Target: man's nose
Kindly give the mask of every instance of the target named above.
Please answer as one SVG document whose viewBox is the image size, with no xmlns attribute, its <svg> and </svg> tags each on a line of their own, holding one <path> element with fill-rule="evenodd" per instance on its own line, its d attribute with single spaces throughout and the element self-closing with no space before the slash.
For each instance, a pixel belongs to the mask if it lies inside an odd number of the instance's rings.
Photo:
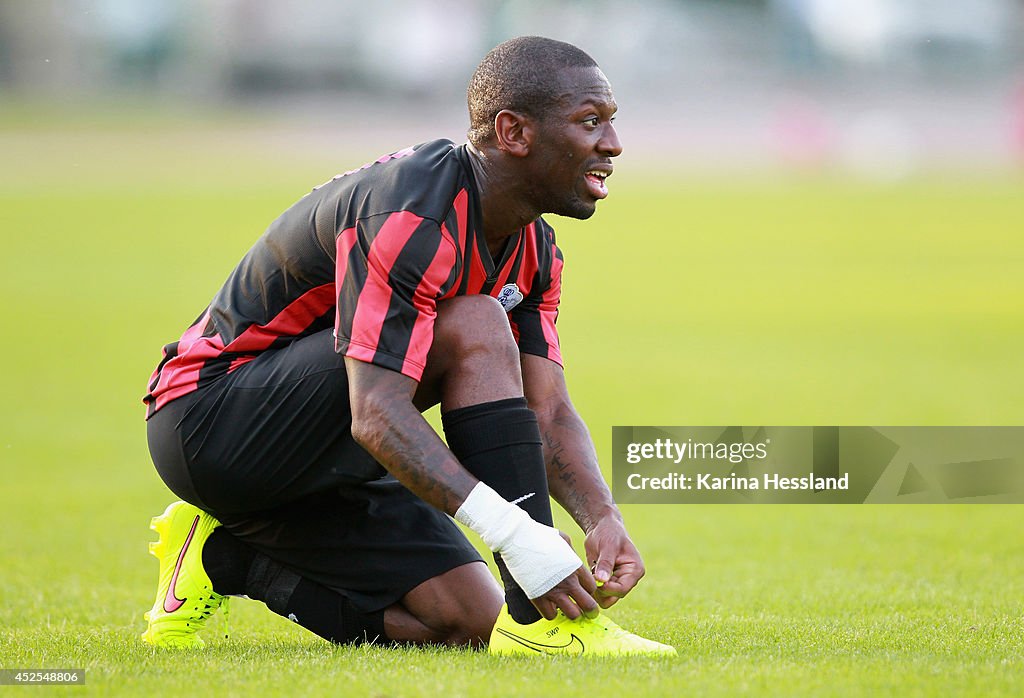
<svg viewBox="0 0 1024 698">
<path fill-rule="evenodd" d="M 613 124 L 609 122 L 606 127 L 598 144 L 598 148 L 602 153 L 614 158 L 622 153 L 622 146 Z"/>
</svg>

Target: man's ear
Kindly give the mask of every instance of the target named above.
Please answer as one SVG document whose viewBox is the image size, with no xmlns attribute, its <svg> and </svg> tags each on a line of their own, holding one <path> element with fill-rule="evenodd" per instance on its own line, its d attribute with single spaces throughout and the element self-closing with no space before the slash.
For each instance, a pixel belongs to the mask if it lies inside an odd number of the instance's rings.
<svg viewBox="0 0 1024 698">
<path fill-rule="evenodd" d="M 524 157 L 529 154 L 535 135 L 535 127 L 532 120 L 523 114 L 509 110 L 502 110 L 495 116 L 495 131 L 498 149 L 517 157 Z"/>
</svg>

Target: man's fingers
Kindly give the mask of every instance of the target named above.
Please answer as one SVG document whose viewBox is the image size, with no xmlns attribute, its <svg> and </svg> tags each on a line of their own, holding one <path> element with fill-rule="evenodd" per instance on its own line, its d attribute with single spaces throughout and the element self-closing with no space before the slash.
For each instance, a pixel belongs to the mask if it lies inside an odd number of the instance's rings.
<svg viewBox="0 0 1024 698">
<path fill-rule="evenodd" d="M 532 602 L 542 616 L 548 620 L 553 620 L 556 616 L 557 608 L 546 596 L 542 596 L 531 600 Z"/>
<path fill-rule="evenodd" d="M 577 573 L 575 587 L 570 593 L 575 603 L 584 614 L 592 618 L 599 612 L 599 605 L 595 597 L 597 587 L 590 573 L 582 566 Z"/>
<path fill-rule="evenodd" d="M 610 582 L 599 589 L 598 596 L 598 602 L 602 608 L 609 608 L 628 592 L 618 588 L 614 583 Z"/>
<path fill-rule="evenodd" d="M 582 615 L 582 611 L 575 601 L 567 595 L 560 596 L 557 604 L 567 618 L 574 620 Z"/>
<path fill-rule="evenodd" d="M 550 620 L 554 618 L 556 609 L 560 609 L 567 618 L 575 619 L 584 614 L 591 618 L 599 612 L 599 603 L 594 597 L 596 586 L 593 579 L 585 568 L 581 566 L 579 570 L 565 579 L 542 596 L 533 600 L 534 604 L 544 617 Z"/>
<path fill-rule="evenodd" d="M 596 564 L 594 567 L 594 575 L 595 579 L 603 584 L 607 583 L 611 579 L 615 561 L 614 556 L 610 557 L 605 555 L 603 551 L 600 554 Z"/>
<path fill-rule="evenodd" d="M 598 588 L 597 583 L 594 577 L 586 567 L 581 565 L 581 567 L 576 570 L 576 578 L 580 585 L 590 596 L 594 596 L 596 593 Z"/>
<path fill-rule="evenodd" d="M 635 587 L 643 575 L 642 569 L 640 572 L 627 568 L 620 573 L 614 581 L 615 586 L 619 596 L 625 595 Z"/>
<path fill-rule="evenodd" d="M 619 577 L 614 577 L 599 588 L 599 595 L 603 597 L 613 597 L 618 598 L 623 597 L 629 593 L 635 586 L 637 580 L 635 576 L 623 575 Z"/>
<path fill-rule="evenodd" d="M 555 609 L 561 610 L 564 615 L 570 619 L 577 619 L 582 613 L 581 609 L 571 595 L 571 594 L 565 591 L 559 591 L 559 586 L 541 597 L 545 599 L 552 605 L 552 615 L 549 620 L 553 618 Z"/>
</svg>

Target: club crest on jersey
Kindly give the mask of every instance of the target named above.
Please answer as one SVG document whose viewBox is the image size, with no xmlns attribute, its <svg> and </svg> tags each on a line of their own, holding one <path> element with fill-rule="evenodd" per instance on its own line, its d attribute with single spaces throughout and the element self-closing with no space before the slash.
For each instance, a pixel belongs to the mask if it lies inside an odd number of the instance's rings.
<svg viewBox="0 0 1024 698">
<path fill-rule="evenodd" d="M 516 283 L 509 283 L 502 287 L 498 294 L 497 299 L 506 312 L 509 312 L 522 301 L 524 297 Z"/>
</svg>

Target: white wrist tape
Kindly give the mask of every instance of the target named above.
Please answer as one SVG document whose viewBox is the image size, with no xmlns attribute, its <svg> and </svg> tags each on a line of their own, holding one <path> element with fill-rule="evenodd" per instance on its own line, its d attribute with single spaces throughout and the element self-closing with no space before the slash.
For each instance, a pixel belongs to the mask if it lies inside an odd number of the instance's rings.
<svg viewBox="0 0 1024 698">
<path fill-rule="evenodd" d="M 455 514 L 456 520 L 475 531 L 492 551 L 500 554 L 512 576 L 530 599 L 540 597 L 580 567 L 583 563 L 573 550 L 561 537 L 556 529 L 534 521 L 525 511 L 507 501 L 485 483 L 479 482 Z"/>
</svg>

